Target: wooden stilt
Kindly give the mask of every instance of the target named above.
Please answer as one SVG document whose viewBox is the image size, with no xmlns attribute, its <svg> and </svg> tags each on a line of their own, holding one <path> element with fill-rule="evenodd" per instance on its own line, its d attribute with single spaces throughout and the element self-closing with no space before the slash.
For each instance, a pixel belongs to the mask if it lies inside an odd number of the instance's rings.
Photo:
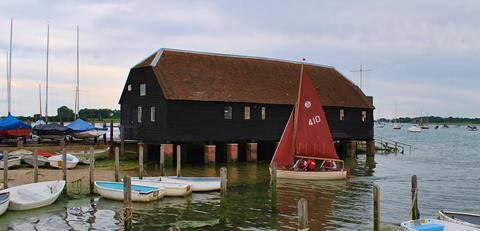
<svg viewBox="0 0 480 231">
<path fill-rule="evenodd" d="M 139 142 L 141 143 L 138 143 L 138 147 L 139 163 L 139 179 L 143 179 L 144 166 L 143 159 L 144 150 L 143 147 L 143 143 Z"/>
<path fill-rule="evenodd" d="M 227 168 L 225 167 L 221 167 L 220 170 L 221 186 L 221 195 L 224 196 L 227 194 L 227 184 L 228 180 L 227 173 Z"/>
<path fill-rule="evenodd" d="M 164 149 L 163 145 L 160 145 L 160 167 L 159 165 L 160 169 L 160 175 L 163 176 L 165 175 L 165 156 Z"/>
<path fill-rule="evenodd" d="M 176 148 L 177 154 L 176 152 L 177 156 L 177 165 L 176 169 L 177 173 L 177 177 L 181 176 L 181 146 L 179 145 L 177 145 L 177 150 Z"/>
</svg>

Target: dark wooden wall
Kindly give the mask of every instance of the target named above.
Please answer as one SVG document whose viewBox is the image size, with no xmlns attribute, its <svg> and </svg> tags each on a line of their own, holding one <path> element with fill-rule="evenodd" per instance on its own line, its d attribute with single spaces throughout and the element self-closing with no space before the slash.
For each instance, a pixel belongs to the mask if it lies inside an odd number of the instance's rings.
<svg viewBox="0 0 480 231">
<path fill-rule="evenodd" d="M 204 142 L 208 143 L 219 142 L 226 142 L 242 140 L 269 141 L 279 140 L 292 109 L 292 105 L 269 105 L 249 103 L 210 102 L 194 101 L 166 101 L 154 74 L 150 67 L 132 69 L 126 82 L 121 100 L 121 122 L 126 128 L 126 139 L 141 140 L 146 143 L 157 144 L 168 142 Z M 337 140 L 344 139 L 367 140 L 373 139 L 373 109 L 324 107 L 333 138 Z M 224 119 L 224 106 L 233 106 L 233 120 Z M 156 110 L 155 117 L 155 122 L 150 122 L 150 106 L 155 106 Z M 146 96 L 139 96 L 140 83 L 146 83 Z M 244 106 L 250 106 L 250 120 L 244 120 Z M 138 123 L 137 106 L 142 106 L 142 123 Z M 266 120 L 261 119 L 261 106 L 266 107 Z M 362 121 L 362 111 L 367 111 L 366 122 Z M 340 109 L 344 109 L 344 120 L 340 121 Z M 132 84 L 132 91 L 127 91 L 127 85 Z"/>
</svg>

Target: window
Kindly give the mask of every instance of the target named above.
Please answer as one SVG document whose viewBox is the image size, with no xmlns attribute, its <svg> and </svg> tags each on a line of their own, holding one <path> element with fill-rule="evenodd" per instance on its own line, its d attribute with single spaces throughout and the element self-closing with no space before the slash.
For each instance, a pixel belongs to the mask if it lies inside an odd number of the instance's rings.
<svg viewBox="0 0 480 231">
<path fill-rule="evenodd" d="M 262 120 L 265 120 L 266 118 L 266 108 L 265 107 L 261 107 L 261 116 Z"/>
<path fill-rule="evenodd" d="M 155 122 L 155 107 L 154 108 L 152 105 L 151 110 L 150 116 L 151 122 Z"/>
<path fill-rule="evenodd" d="M 142 108 L 140 105 L 138 108 L 138 113 L 137 111 L 138 115 L 138 123 L 141 123 L 142 121 Z"/>
<path fill-rule="evenodd" d="M 224 109 L 224 119 L 229 120 L 233 119 L 232 118 L 232 106 L 225 106 Z"/>
<path fill-rule="evenodd" d="M 362 111 L 362 122 L 365 122 L 366 120 L 367 115 L 366 111 Z"/>
<path fill-rule="evenodd" d="M 129 92 L 130 90 L 131 92 L 132 88 L 131 84 L 128 84 L 127 89 Z"/>
<path fill-rule="evenodd" d="M 145 96 L 146 94 L 146 84 L 142 83 L 144 84 L 140 84 L 140 96 Z"/>
<path fill-rule="evenodd" d="M 344 109 L 340 109 L 340 121 L 343 121 L 344 119 L 344 115 L 345 117 L 344 113 Z"/>
<path fill-rule="evenodd" d="M 245 106 L 244 109 L 244 119 L 246 120 L 250 120 L 250 106 Z"/>
</svg>

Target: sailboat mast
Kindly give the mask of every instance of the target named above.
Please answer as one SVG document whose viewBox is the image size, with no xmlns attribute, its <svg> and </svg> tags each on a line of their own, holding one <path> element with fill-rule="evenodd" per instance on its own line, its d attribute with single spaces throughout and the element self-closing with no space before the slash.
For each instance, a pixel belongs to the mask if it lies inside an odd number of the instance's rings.
<svg viewBox="0 0 480 231">
<path fill-rule="evenodd" d="M 47 24 L 47 44 L 46 61 L 46 97 L 45 102 L 46 100 L 45 113 L 45 122 L 48 123 L 48 87 L 49 63 L 49 24 Z"/>
<path fill-rule="evenodd" d="M 298 91 L 297 98 L 294 108 L 294 115 L 293 134 L 293 141 L 295 149 L 295 153 L 297 150 L 296 143 L 296 139 L 298 123 L 298 110 L 300 103 L 300 98 L 302 82 L 302 78 L 304 67 L 304 63 L 305 59 L 302 59 L 300 75 Z"/>
<path fill-rule="evenodd" d="M 10 47 L 8 63 L 8 74 L 7 79 L 8 83 L 7 88 L 8 110 L 8 114 L 11 114 L 11 72 L 12 56 L 12 52 L 13 34 L 13 18 L 11 18 L 10 38 Z"/>
<path fill-rule="evenodd" d="M 39 84 L 39 103 L 40 101 L 39 106 L 40 112 L 39 110 L 40 120 L 42 117 L 42 105 L 41 90 L 41 84 Z"/>
<path fill-rule="evenodd" d="M 79 27 L 77 24 L 77 67 L 76 71 L 77 76 L 75 98 L 75 109 L 74 120 L 78 119 L 77 118 L 77 114 L 79 110 Z"/>
<path fill-rule="evenodd" d="M 9 53 L 7 50 L 6 55 L 6 77 L 7 93 L 7 110 L 10 111 L 8 108 L 9 107 L 8 100 L 8 93 L 9 77 Z"/>
</svg>

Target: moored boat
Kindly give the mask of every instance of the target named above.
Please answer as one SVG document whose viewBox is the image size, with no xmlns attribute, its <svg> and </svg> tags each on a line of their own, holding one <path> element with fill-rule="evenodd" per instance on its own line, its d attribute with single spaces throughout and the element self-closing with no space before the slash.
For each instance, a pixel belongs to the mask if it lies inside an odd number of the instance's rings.
<svg viewBox="0 0 480 231">
<path fill-rule="evenodd" d="M 79 159 L 80 163 L 86 164 L 90 164 L 90 151 L 74 150 L 67 150 L 67 154 L 73 155 Z M 110 153 L 110 147 L 107 147 L 103 149 L 97 149 L 93 150 L 93 152 L 95 160 L 100 160 L 108 158 L 108 157 Z"/>
<path fill-rule="evenodd" d="M 54 156 L 48 158 L 48 159 L 50 166 L 62 169 L 63 167 L 63 155 L 56 155 Z M 66 166 L 67 164 L 67 169 L 75 168 L 79 161 L 80 160 L 76 157 L 72 155 L 68 154 L 66 154 L 66 159 L 67 161 Z"/>
<path fill-rule="evenodd" d="M 441 220 L 433 219 L 419 219 L 417 220 L 412 220 L 404 222 L 400 224 L 403 229 L 403 230 L 408 231 L 479 231 L 480 229 L 464 225 L 454 223 Z"/>
<path fill-rule="evenodd" d="M 11 156 L 9 155 L 7 160 L 8 168 L 19 166 L 20 166 L 21 162 L 21 158 L 18 156 Z M 4 169 L 4 162 L 3 158 L 4 158 L 3 154 L 0 154 L 0 169 Z"/>
<path fill-rule="evenodd" d="M 40 167 L 45 167 L 49 165 L 49 161 L 46 157 L 38 155 L 37 158 L 37 166 Z M 24 156 L 22 159 L 23 162 L 31 166 L 34 166 L 34 161 L 35 156 L 33 155 L 26 155 L 28 156 Z"/>
<path fill-rule="evenodd" d="M 317 93 L 309 77 L 303 71 L 303 63 L 301 68 L 297 101 L 287 123 L 270 164 L 277 166 L 276 178 L 298 179 L 319 180 L 337 180 L 346 179 L 347 173 L 343 166 L 343 162 L 337 155 L 326 117 Z M 328 168 L 317 167 L 313 160 L 323 161 L 322 167 L 326 163 L 328 163 Z M 308 166 L 303 164 L 303 159 L 308 159 Z M 335 163 L 341 163 L 341 168 L 337 168 Z M 296 168 L 301 163 L 305 168 Z"/>
<path fill-rule="evenodd" d="M 164 198 L 165 189 L 161 187 L 154 187 L 144 186 L 133 184 L 131 186 L 131 200 L 135 202 L 148 202 Z M 124 200 L 124 193 L 123 189 L 124 187 L 123 182 L 95 181 L 95 187 L 97 191 L 102 197 L 113 200 Z"/>
<path fill-rule="evenodd" d="M 397 123 L 394 123 L 393 128 L 393 129 L 398 130 L 402 129 L 401 128 L 401 125 Z"/>
<path fill-rule="evenodd" d="M 171 183 L 175 183 L 191 185 L 192 187 L 192 191 L 195 192 L 202 192 L 215 191 L 220 190 L 220 187 L 221 181 L 220 177 L 188 177 L 166 176 L 162 176 L 160 177 L 145 177 L 142 179 L 153 181 L 157 181 Z M 139 179 L 137 178 L 131 178 L 134 179 Z"/>
<path fill-rule="evenodd" d="M 38 208 L 46 206 L 51 204 L 55 202 L 58 198 L 65 186 L 65 181 L 61 180 L 62 181 L 50 181 L 28 184 L 11 187 L 0 192 L 10 192 L 10 199 L 9 210 L 26 210 Z"/>
<path fill-rule="evenodd" d="M 442 220 L 450 222 L 464 225 L 476 228 L 480 228 L 480 214 L 467 213 L 461 212 L 457 212 L 440 210 L 438 213 L 439 213 L 439 219 Z"/>
<path fill-rule="evenodd" d="M 187 196 L 191 194 L 192 192 L 192 186 L 188 184 L 178 183 L 165 182 L 156 180 L 152 180 L 133 178 L 132 176 L 132 184 L 144 186 L 155 187 L 161 187 L 165 188 L 165 196 Z"/>
<path fill-rule="evenodd" d="M 422 131 L 422 128 L 420 126 L 416 125 L 412 125 L 412 126 L 408 128 L 409 132 L 417 132 L 417 133 Z"/>
<path fill-rule="evenodd" d="M 8 209 L 10 198 L 10 193 L 8 192 L 2 192 L 4 193 L 0 193 L 0 215 L 4 214 L 7 209 Z"/>
</svg>

